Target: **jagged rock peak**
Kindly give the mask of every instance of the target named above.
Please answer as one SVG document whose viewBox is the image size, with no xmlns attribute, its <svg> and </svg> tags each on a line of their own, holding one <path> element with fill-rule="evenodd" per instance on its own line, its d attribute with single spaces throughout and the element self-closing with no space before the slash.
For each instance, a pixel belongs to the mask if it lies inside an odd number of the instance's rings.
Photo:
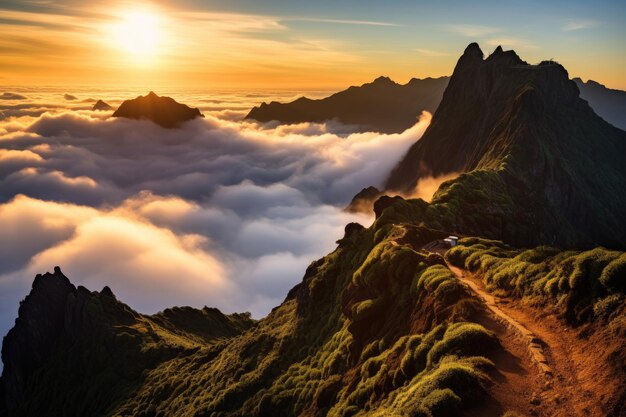
<svg viewBox="0 0 626 417">
<path fill-rule="evenodd" d="M 379 76 L 379 77 L 375 79 L 372 83 L 373 84 L 396 84 L 392 79 L 387 76 Z"/>
<path fill-rule="evenodd" d="M 97 100 L 92 109 L 92 111 L 104 111 L 111 110 L 114 108 L 107 103 L 102 100 Z"/>
<path fill-rule="evenodd" d="M 478 59 L 483 60 L 484 56 L 484 54 L 477 42 L 473 42 L 468 45 L 465 50 L 461 58 L 462 60 L 463 58 Z"/>
<path fill-rule="evenodd" d="M 192 108 L 176 101 L 169 97 L 162 97 L 151 91 L 145 96 L 140 96 L 134 99 L 124 101 L 117 110 L 113 113 L 113 117 L 121 117 L 133 119 L 148 119 L 161 126 L 167 128 L 177 128 L 184 122 L 200 117 L 204 117 L 198 108 Z"/>
</svg>

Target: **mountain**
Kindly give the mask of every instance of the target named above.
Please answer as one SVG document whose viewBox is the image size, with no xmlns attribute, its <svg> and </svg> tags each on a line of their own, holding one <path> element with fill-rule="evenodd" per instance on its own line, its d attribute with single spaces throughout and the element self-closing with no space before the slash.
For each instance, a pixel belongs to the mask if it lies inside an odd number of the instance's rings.
<svg viewBox="0 0 626 417">
<path fill-rule="evenodd" d="M 138 314 L 117 299 L 108 287 L 99 292 L 92 292 L 82 287 L 74 287 L 57 266 L 53 273 L 38 275 L 34 280 L 30 294 L 21 304 L 15 326 L 4 338 L 2 346 L 4 397 L 7 407 L 18 415 L 62 415 L 70 391 L 81 397 L 74 399 L 76 413 L 68 413 L 64 415 L 97 415 L 109 409 L 145 378 L 144 372 L 177 357 L 184 357 L 198 351 L 201 347 L 210 350 L 251 327 L 254 323 L 247 314 L 224 315 L 219 310 L 206 308 L 198 310 L 187 307 L 170 309 L 152 316 Z M 31 392 L 42 387 L 36 383 L 45 384 L 47 390 L 34 397 Z M 87 374 L 90 380 L 88 385 L 83 379 Z"/>
<path fill-rule="evenodd" d="M 152 92 L 145 96 L 140 96 L 134 99 L 124 101 L 117 110 L 113 113 L 113 117 L 121 117 L 133 119 L 148 119 L 165 128 L 175 128 L 180 126 L 183 122 L 191 120 L 197 117 L 204 117 L 198 108 L 192 108 L 180 103 L 169 97 L 161 97 Z"/>
<path fill-rule="evenodd" d="M 415 198 L 380 196 L 373 204 L 375 219 L 369 228 L 350 222 L 333 252 L 309 264 L 302 280 L 268 316 L 253 323 L 246 314 L 226 316 L 213 309 L 171 309 L 153 316 L 140 315 L 116 299 L 108 287 L 97 293 L 72 285 L 60 270 L 36 277 L 30 293 L 21 304 L 15 326 L 3 340 L 2 359 L 5 366 L 0 384 L 4 394 L 4 413 L 10 417 L 38 415 L 252 417 L 391 417 L 529 416 L 574 417 L 617 417 L 626 415 L 626 281 L 626 252 L 600 246 L 589 250 L 546 246 L 545 240 L 567 241 L 592 236 L 586 221 L 598 227 L 595 236 L 608 241 L 606 210 L 615 209 L 621 188 L 622 132 L 600 119 L 578 95 L 578 89 L 561 66 L 550 61 L 533 67 L 499 48 L 486 60 L 477 44 L 471 44 L 460 59 L 430 127 L 389 178 L 408 194 L 419 179 L 464 170 L 458 178 L 443 183 L 431 203 Z M 596 204 L 583 197 L 593 184 Z M 359 194 L 368 200 L 378 191 L 372 187 Z M 579 209 L 580 232 L 571 215 Z M 518 243 L 536 241 L 541 245 L 522 247 Z M 432 164 L 423 169 L 422 158 Z"/>
<path fill-rule="evenodd" d="M 336 120 L 349 125 L 356 125 L 359 131 L 375 131 L 387 133 L 399 133 L 414 125 L 422 111 L 434 112 L 438 105 L 448 82 L 448 77 L 418 79 L 414 78 L 404 85 L 398 84 L 386 77 L 380 77 L 372 82 L 358 87 L 354 86 L 323 99 L 315 100 L 303 97 L 289 103 L 272 102 L 268 104 L 264 103 L 250 111 L 246 118 L 264 122 L 276 120 L 282 123 L 320 122 Z"/>
<path fill-rule="evenodd" d="M 574 78 L 573 80 L 579 88 L 581 98 L 587 101 L 594 110 L 603 118 L 608 122 L 621 129 L 626 131 L 626 91 L 610 89 L 595 81 L 589 80 L 585 83 L 579 78 Z"/>
<path fill-rule="evenodd" d="M 579 95 L 578 88 L 561 65 L 551 61 L 530 65 L 523 61 L 512 51 L 504 51 L 499 47 L 485 60 L 478 44 L 470 44 L 459 60 L 441 103 L 423 137 L 413 145 L 388 178 L 385 189 L 409 193 L 425 178 L 438 177 L 451 173 L 464 173 L 454 180 L 445 182 L 433 197 L 430 211 L 434 216 L 431 221 L 448 230 L 463 234 L 476 234 L 525 246 L 544 244 L 587 247 L 597 245 L 623 248 L 626 244 L 626 194 L 620 191 L 626 189 L 626 133 L 601 119 Z M 446 208 L 442 218 L 436 207 Z"/>
<path fill-rule="evenodd" d="M 345 209 L 345 211 L 352 213 L 363 212 L 367 213 L 372 211 L 374 202 L 380 198 L 384 194 L 374 186 L 370 186 L 363 189 L 353 197 L 351 201 Z"/>
<path fill-rule="evenodd" d="M 113 109 L 110 105 L 105 102 L 101 100 L 98 100 L 94 105 L 92 109 L 92 111 L 108 111 Z"/>
</svg>

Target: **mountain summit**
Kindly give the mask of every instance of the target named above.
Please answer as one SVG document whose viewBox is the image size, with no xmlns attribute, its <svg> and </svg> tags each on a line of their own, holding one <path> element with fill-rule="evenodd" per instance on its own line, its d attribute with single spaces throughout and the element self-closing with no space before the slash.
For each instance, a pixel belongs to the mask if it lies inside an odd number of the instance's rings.
<svg viewBox="0 0 626 417">
<path fill-rule="evenodd" d="M 140 96 L 131 100 L 124 101 L 117 110 L 113 113 L 113 117 L 121 117 L 133 119 L 148 119 L 161 126 L 167 128 L 175 128 L 180 126 L 183 122 L 191 120 L 197 117 L 204 117 L 198 108 L 192 108 L 180 103 L 169 97 L 161 97 L 151 91 L 147 96 Z"/>
<path fill-rule="evenodd" d="M 623 247 L 626 241 L 626 196 L 622 191 L 626 189 L 626 133 L 602 120 L 579 95 L 579 89 L 561 65 L 551 60 L 532 65 L 522 61 L 514 51 L 505 51 L 499 46 L 486 60 L 479 46 L 474 42 L 468 46 L 456 66 L 440 105 L 423 137 L 413 145 L 388 178 L 385 189 L 410 193 L 423 179 L 442 176 L 452 173 L 466 173 L 442 186 L 433 199 L 433 206 L 446 205 L 449 218 L 442 220 L 448 229 L 463 233 L 477 233 L 525 245 L 542 243 L 585 246 L 597 244 Z"/>
</svg>

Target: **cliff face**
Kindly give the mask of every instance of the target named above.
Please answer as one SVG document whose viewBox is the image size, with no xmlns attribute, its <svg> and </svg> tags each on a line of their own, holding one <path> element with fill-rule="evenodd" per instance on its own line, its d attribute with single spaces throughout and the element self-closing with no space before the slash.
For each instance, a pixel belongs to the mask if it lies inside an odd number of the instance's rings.
<svg viewBox="0 0 626 417">
<path fill-rule="evenodd" d="M 386 133 L 399 133 L 414 125 L 422 111 L 434 112 L 438 105 L 448 81 L 448 77 L 420 79 L 413 79 L 404 85 L 398 84 L 386 77 L 380 77 L 372 82 L 358 87 L 354 86 L 323 99 L 313 100 L 303 97 L 290 103 L 272 102 L 268 104 L 264 103 L 252 109 L 246 118 L 266 122 L 275 120 L 284 123 L 319 122 L 337 120 L 345 124 L 354 125 L 361 131 L 376 131 Z"/>
<path fill-rule="evenodd" d="M 195 108 L 191 108 L 183 104 L 177 102 L 173 99 L 169 97 L 161 97 L 152 92 L 145 96 L 140 96 L 135 99 L 124 101 L 117 110 L 113 113 L 113 117 L 121 117 L 133 119 L 148 119 L 161 126 L 167 128 L 175 128 L 180 126 L 183 122 L 191 120 L 198 117 L 203 117 L 199 109 Z"/>
<path fill-rule="evenodd" d="M 626 133 L 612 126 L 597 116 L 585 101 L 579 98 L 579 90 L 562 66 L 551 61 L 529 66 L 513 52 L 497 49 L 486 60 L 477 44 L 471 44 L 459 60 L 441 103 L 423 137 L 410 150 L 389 176 L 385 189 L 409 192 L 424 178 L 439 176 L 455 172 L 467 173 L 441 188 L 433 200 L 433 205 L 464 201 L 462 208 L 457 204 L 447 225 L 462 233 L 486 233 L 463 219 L 475 215 L 477 210 L 493 215 L 501 229 L 488 235 L 527 245 L 542 243 L 581 245 L 601 244 L 622 247 L 626 233 L 626 225 L 619 220 L 626 215 L 626 199 L 617 190 L 626 188 Z M 472 199 L 458 193 L 464 188 L 469 192 L 470 181 L 475 195 Z M 507 224 L 524 222 L 527 230 L 513 229 Z M 533 216 L 521 214 L 519 207 L 526 207 Z"/>
<path fill-rule="evenodd" d="M 54 274 L 38 275 L 33 283 L 31 294 L 20 305 L 19 314 L 15 327 L 5 336 L 2 347 L 2 359 L 4 363 L 2 378 L 5 383 L 5 397 L 7 406 L 13 408 L 23 399 L 26 382 L 37 368 L 41 366 L 47 359 L 51 347 L 59 336 L 66 330 L 66 325 L 70 325 L 72 314 L 68 315 L 66 321 L 66 301 L 71 298 L 75 302 L 78 291 L 56 267 Z"/>
</svg>

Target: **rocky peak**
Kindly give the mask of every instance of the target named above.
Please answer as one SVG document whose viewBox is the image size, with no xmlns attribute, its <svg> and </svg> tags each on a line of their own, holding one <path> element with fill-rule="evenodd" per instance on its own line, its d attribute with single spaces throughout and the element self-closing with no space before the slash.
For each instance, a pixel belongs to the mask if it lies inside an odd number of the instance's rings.
<svg viewBox="0 0 626 417">
<path fill-rule="evenodd" d="M 145 96 L 140 96 L 131 100 L 124 101 L 117 110 L 113 113 L 113 117 L 121 117 L 133 119 L 148 119 L 161 126 L 167 128 L 177 128 L 184 122 L 200 117 L 204 117 L 201 113 L 199 109 L 190 107 L 180 103 L 169 97 L 160 97 L 152 91 Z"/>
<path fill-rule="evenodd" d="M 464 51 L 463 55 L 460 58 L 458 62 L 460 63 L 471 62 L 479 62 L 483 60 L 484 56 L 483 52 L 478 44 L 474 42 L 468 45 Z"/>
<path fill-rule="evenodd" d="M 396 83 L 388 77 L 386 76 L 379 76 L 379 77 L 375 79 L 372 83 L 374 85 L 386 86 L 391 85 L 396 85 Z"/>
<path fill-rule="evenodd" d="M 92 111 L 106 111 L 114 109 L 108 104 L 102 100 L 98 100 L 94 105 L 92 109 Z"/>
<path fill-rule="evenodd" d="M 348 212 L 356 213 L 357 212 L 371 213 L 374 201 L 378 199 L 383 193 L 374 186 L 368 186 L 370 187 L 363 188 L 360 192 L 356 194 L 348 205 L 344 210 Z"/>
<path fill-rule="evenodd" d="M 532 65 L 521 60 L 514 51 L 505 51 L 499 47 L 485 60 L 477 44 L 471 44 L 459 60 L 444 94 L 443 99 L 423 137 L 411 147 L 404 158 L 393 170 L 386 184 L 386 190 L 400 192 L 412 191 L 422 179 L 462 172 L 483 172 L 485 177 L 491 175 L 490 184 L 484 183 L 481 174 L 458 178 L 454 182 L 477 181 L 469 189 L 476 190 L 484 184 L 488 194 L 495 194 L 495 184 L 515 202 L 498 214 L 504 225 L 491 236 L 525 245 L 560 242 L 570 245 L 606 244 L 623 245 L 626 228 L 616 219 L 626 216 L 626 204 L 617 202 L 614 190 L 626 188 L 626 140 L 624 134 L 599 118 L 584 100 L 580 99 L 578 88 L 561 64 L 550 60 Z M 543 208 L 537 212 L 527 211 L 538 218 L 518 219 L 523 203 Z M 511 232 L 510 223 L 528 222 L 528 236 Z M 598 164 L 611 174 L 604 177 L 595 174 Z M 476 233 L 485 231 L 464 229 L 454 225 L 455 231 Z M 439 195 L 450 199 L 450 194 L 443 192 Z"/>
</svg>

